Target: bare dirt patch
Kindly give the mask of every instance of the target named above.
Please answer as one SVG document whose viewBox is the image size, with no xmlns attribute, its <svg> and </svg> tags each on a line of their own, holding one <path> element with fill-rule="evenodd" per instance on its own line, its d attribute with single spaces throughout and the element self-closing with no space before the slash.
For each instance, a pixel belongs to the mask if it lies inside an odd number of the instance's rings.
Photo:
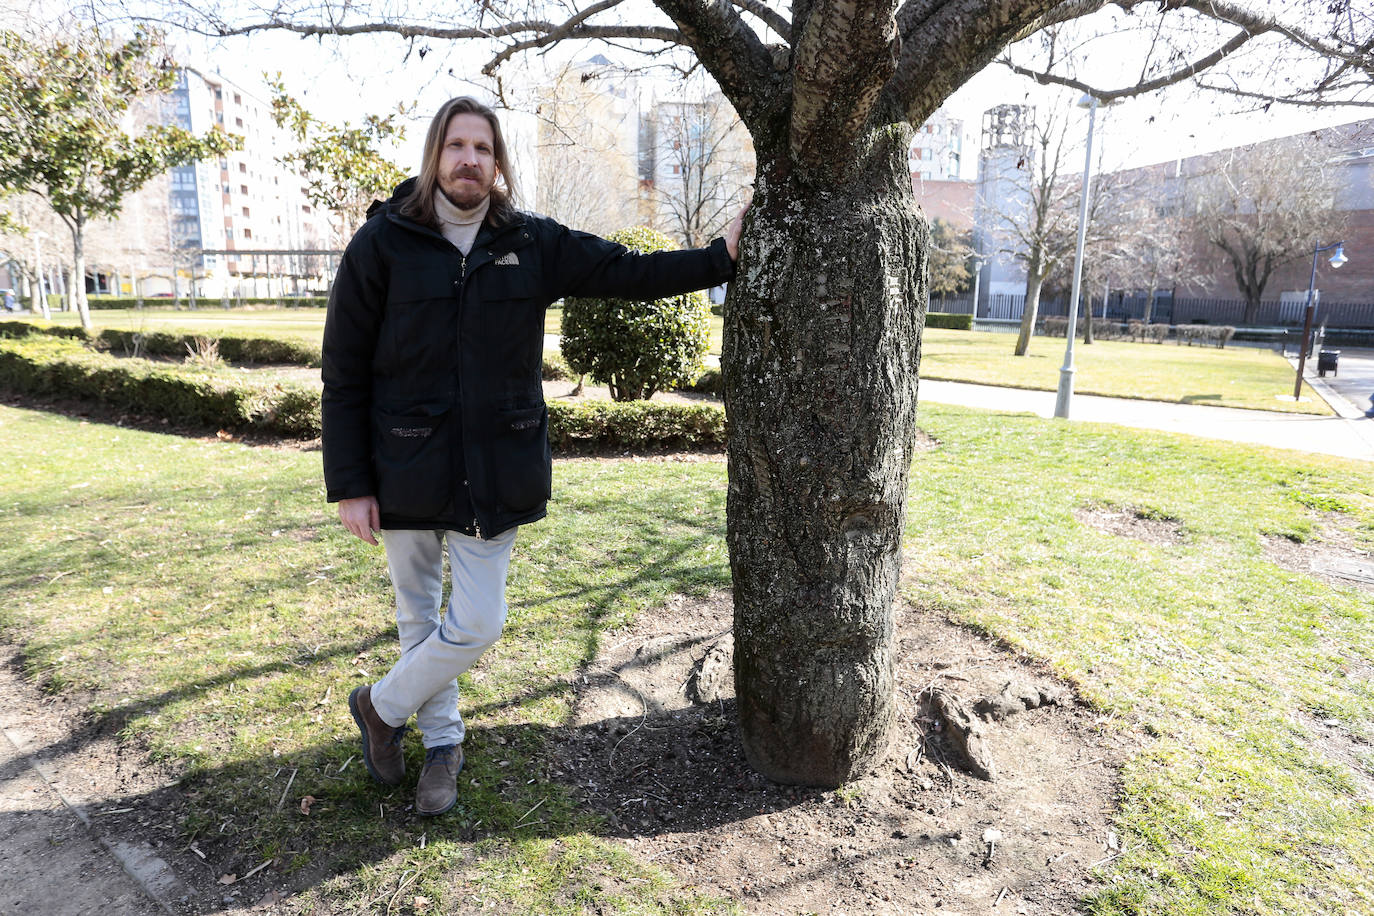
<svg viewBox="0 0 1374 916">
<path fill-rule="evenodd" d="M 1157 516 L 1149 510 L 1126 507 L 1113 507 L 1096 505 L 1081 507 L 1074 512 L 1075 519 L 1103 533 L 1121 537 L 1126 537 L 1152 544 L 1166 546 L 1180 543 L 1185 539 L 1179 520 Z"/>
<path fill-rule="evenodd" d="M 877 772 L 837 791 L 776 786 L 751 771 L 739 748 L 729 662 L 730 598 L 721 594 L 707 600 L 678 600 L 614 637 L 579 679 L 580 694 L 568 743 L 554 754 L 586 804 L 605 815 L 609 831 L 639 858 L 666 866 L 689 884 L 742 902 L 751 913 L 909 914 L 930 912 L 1069 913 L 1092 887 L 1090 869 L 1116 856 L 1120 843 L 1110 827 L 1119 770 L 1135 741 L 1107 727 L 1043 672 L 940 617 L 903 607 L 896 622 L 900 725 L 891 754 Z M 985 711 L 1001 703 L 1002 713 L 983 720 L 983 735 L 997 764 L 995 781 L 980 780 L 958 769 L 937 720 L 924 711 L 920 698 L 935 686 L 972 704 L 982 697 Z"/>
<path fill-rule="evenodd" d="M 1264 539 L 1263 550 L 1266 559 L 1286 569 L 1309 575 L 1331 585 L 1357 588 L 1374 593 L 1374 556 L 1358 547 L 1342 516 L 1336 515 L 1328 517 L 1318 524 L 1316 537 L 1304 542 L 1298 542 L 1282 537 L 1271 536 Z"/>
</svg>

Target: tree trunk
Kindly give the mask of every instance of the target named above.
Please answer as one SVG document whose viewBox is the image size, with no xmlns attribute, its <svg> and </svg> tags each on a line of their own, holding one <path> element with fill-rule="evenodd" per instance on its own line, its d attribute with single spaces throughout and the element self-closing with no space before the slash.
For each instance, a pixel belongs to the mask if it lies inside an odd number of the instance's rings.
<svg viewBox="0 0 1374 916">
<path fill-rule="evenodd" d="M 70 300 L 77 311 L 82 327 L 88 332 L 93 332 L 93 324 L 90 317 L 85 285 L 84 234 L 84 220 L 79 218 L 69 224 L 73 239 L 73 280 Z"/>
<path fill-rule="evenodd" d="M 1020 329 L 1014 352 L 1015 356 L 1026 356 L 1038 317 L 1038 308 L 1044 277 L 1030 272 L 1028 275 Z"/>
<path fill-rule="evenodd" d="M 789 174 L 785 144 L 759 150 L 758 186 L 751 209 L 748 238 L 726 308 L 723 360 L 726 409 L 730 427 L 727 531 L 735 598 L 735 672 L 743 745 L 752 767 L 782 783 L 836 786 L 874 766 L 886 751 L 893 714 L 891 602 L 898 582 L 907 485 L 915 429 L 918 361 L 927 295 L 928 228 L 915 203 L 905 159 L 908 131 L 890 128 L 875 133 L 860 172 L 817 187 Z"/>
</svg>

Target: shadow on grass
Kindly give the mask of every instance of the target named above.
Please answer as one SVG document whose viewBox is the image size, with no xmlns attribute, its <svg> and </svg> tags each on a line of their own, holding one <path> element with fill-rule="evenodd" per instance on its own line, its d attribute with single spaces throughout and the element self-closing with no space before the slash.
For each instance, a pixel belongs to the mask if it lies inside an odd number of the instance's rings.
<svg viewBox="0 0 1374 916">
<path fill-rule="evenodd" d="M 359 738 L 340 696 L 329 711 L 338 739 L 305 746 L 283 755 L 264 754 L 224 763 L 206 762 L 171 784 L 158 780 L 96 799 L 88 808 L 93 828 L 109 846 L 160 858 L 181 883 L 174 892 L 164 891 L 180 913 L 219 913 L 227 903 L 252 904 L 274 890 L 298 895 L 342 877 L 345 882 L 366 881 L 367 868 L 404 856 L 408 864 L 428 846 L 440 871 L 485 859 L 484 869 L 502 871 L 502 853 L 525 840 L 555 839 L 583 834 L 612 838 L 650 838 L 709 830 L 813 799 L 820 791 L 771 785 L 749 768 L 739 747 L 733 701 L 602 719 L 581 725 L 479 724 L 469 727 L 458 804 L 445 815 L 428 819 L 413 811 L 413 791 L 424 752 L 415 734 L 406 738 L 407 779 L 396 789 L 373 782 L 361 763 Z M 108 735 L 121 710 L 95 716 L 70 736 L 33 752 L 50 767 L 81 774 L 87 747 Z M 120 749 L 117 767 L 140 768 L 137 749 Z M 220 876 L 245 876 L 265 861 L 271 864 L 229 887 Z M 130 703 L 123 712 L 157 703 L 162 695 Z M 217 686 L 249 673 L 246 669 L 221 679 Z M 787 882 L 815 877 L 794 873 Z M 525 700 L 522 696 L 500 704 L 507 707 Z M 647 663 L 638 657 L 622 667 Z"/>
<path fill-rule="evenodd" d="M 1180 403 L 1193 404 L 1205 402 L 1220 402 L 1223 397 L 1219 394 L 1195 394 L 1191 395 L 1186 395 L 1180 399 Z"/>
</svg>

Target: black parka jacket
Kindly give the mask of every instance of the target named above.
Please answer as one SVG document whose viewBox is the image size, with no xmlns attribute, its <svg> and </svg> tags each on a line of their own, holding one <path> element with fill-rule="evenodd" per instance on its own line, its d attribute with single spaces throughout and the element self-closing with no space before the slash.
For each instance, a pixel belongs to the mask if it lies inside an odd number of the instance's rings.
<svg viewBox="0 0 1374 916">
<path fill-rule="evenodd" d="M 412 185 L 412 178 L 385 204 L 376 206 L 346 249 L 329 299 L 323 350 L 323 460 L 328 501 L 376 495 L 384 528 L 469 530 L 485 538 L 544 516 L 551 489 L 551 460 L 541 379 L 545 310 L 554 301 L 568 295 L 653 299 L 716 285 L 730 279 L 734 268 L 721 238 L 705 249 L 644 254 L 524 212 L 498 228 L 484 223 L 467 257 L 435 230 L 401 217 L 396 210 Z"/>
</svg>

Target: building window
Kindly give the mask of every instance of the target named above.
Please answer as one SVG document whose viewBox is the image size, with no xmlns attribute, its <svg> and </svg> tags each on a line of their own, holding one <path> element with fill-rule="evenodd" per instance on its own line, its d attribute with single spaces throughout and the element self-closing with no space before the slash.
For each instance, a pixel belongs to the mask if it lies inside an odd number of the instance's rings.
<svg viewBox="0 0 1374 916">
<path fill-rule="evenodd" d="M 308 214 L 312 211 L 309 205 L 305 205 L 303 204 L 301 208 L 302 212 Z"/>
<path fill-rule="evenodd" d="M 234 104 L 241 104 L 242 100 L 241 99 L 241 95 L 238 93 L 234 93 Z"/>
<path fill-rule="evenodd" d="M 244 228 L 243 233 L 243 237 L 246 239 L 252 239 L 252 234 L 251 229 Z"/>
<path fill-rule="evenodd" d="M 241 162 L 239 165 L 239 169 L 240 173 L 247 173 L 247 168 L 246 163 Z"/>
<path fill-rule="evenodd" d="M 242 214 L 245 218 L 250 216 L 250 208 L 246 206 L 242 208 Z"/>
<path fill-rule="evenodd" d="M 246 195 L 250 192 L 247 185 L 240 185 L 240 194 Z"/>
</svg>

